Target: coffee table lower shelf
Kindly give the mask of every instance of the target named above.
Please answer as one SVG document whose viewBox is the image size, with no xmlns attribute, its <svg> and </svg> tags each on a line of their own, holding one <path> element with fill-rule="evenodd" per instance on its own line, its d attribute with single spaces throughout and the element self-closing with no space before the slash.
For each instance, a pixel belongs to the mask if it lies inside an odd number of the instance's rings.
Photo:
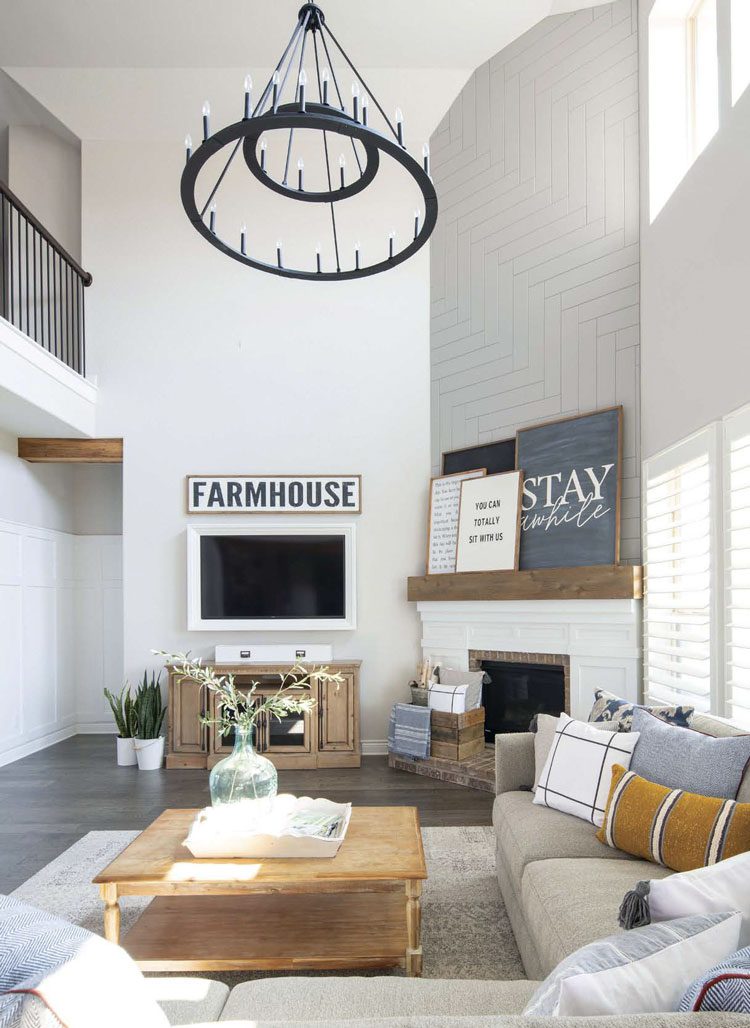
<svg viewBox="0 0 750 1028">
<path fill-rule="evenodd" d="M 155 897 L 121 942 L 143 971 L 328 970 L 379 968 L 403 966 L 408 945 L 405 892 L 345 893 L 337 894 L 266 894 L 231 896 L 179 896 Z"/>
</svg>

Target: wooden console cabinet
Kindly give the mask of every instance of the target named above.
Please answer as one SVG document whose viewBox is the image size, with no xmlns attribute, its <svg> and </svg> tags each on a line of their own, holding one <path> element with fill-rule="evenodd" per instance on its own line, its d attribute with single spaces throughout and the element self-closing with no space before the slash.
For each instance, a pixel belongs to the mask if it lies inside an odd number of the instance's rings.
<svg viewBox="0 0 750 1028">
<path fill-rule="evenodd" d="M 343 683 L 322 682 L 313 677 L 310 690 L 317 703 L 310 713 L 287 716 L 280 722 L 272 718 L 260 717 L 256 731 L 255 746 L 280 769 L 360 767 L 361 761 L 359 698 L 359 661 L 329 662 L 325 667 L 342 675 Z M 204 726 L 199 717 L 207 709 L 216 714 L 216 697 L 212 693 L 208 696 L 197 682 L 183 678 L 172 668 L 168 668 L 168 699 L 167 768 L 211 768 L 232 750 L 233 736 L 222 737 L 215 726 Z M 292 665 L 212 664 L 218 674 L 234 674 L 238 689 L 258 682 L 258 693 L 266 694 L 278 690 L 280 673 L 291 672 Z"/>
</svg>

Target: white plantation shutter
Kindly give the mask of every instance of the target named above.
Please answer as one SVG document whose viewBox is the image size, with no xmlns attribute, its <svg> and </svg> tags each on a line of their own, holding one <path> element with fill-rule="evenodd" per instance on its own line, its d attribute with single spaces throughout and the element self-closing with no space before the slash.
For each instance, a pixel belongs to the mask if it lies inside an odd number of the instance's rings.
<svg viewBox="0 0 750 1028">
<path fill-rule="evenodd" d="M 644 516 L 644 540 L 646 575 L 646 598 L 644 608 L 644 673 L 646 701 L 650 703 L 688 703 L 703 712 L 712 708 L 712 671 L 715 665 L 715 615 L 716 590 L 715 533 L 713 529 L 716 431 L 709 428 L 645 463 Z"/>
<path fill-rule="evenodd" d="M 746 409 L 725 419 L 724 426 L 724 495 L 725 639 L 726 661 L 725 673 L 726 715 L 744 728 L 750 729 L 750 412 Z"/>
</svg>

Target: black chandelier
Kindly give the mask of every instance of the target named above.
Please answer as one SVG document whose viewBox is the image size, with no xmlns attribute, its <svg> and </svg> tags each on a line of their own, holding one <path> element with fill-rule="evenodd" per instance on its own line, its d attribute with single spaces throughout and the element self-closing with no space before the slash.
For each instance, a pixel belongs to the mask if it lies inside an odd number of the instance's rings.
<svg viewBox="0 0 750 1028">
<path fill-rule="evenodd" d="M 387 270 L 408 259 L 426 243 L 436 224 L 438 204 L 430 173 L 429 145 L 423 145 L 421 163 L 409 154 L 404 142 L 404 118 L 399 108 L 392 122 L 327 25 L 321 8 L 308 2 L 299 10 L 298 21 L 287 45 L 256 105 L 252 107 L 252 80 L 245 78 L 243 119 L 211 134 L 209 102 L 203 106 L 203 141 L 194 152 L 190 135 L 185 138 L 186 161 L 181 180 L 181 199 L 189 220 L 203 237 L 228 256 L 255 269 L 290 278 L 325 281 L 360 278 Z M 294 268 L 285 265 L 282 242 L 278 241 L 269 261 L 250 254 L 252 235 L 242 223 L 235 245 L 221 238 L 217 230 L 217 193 L 240 149 L 247 168 L 258 182 L 287 199 L 330 206 L 331 255 L 336 268 L 327 267 L 319 243 L 308 267 Z M 362 192 L 376 179 L 383 157 L 391 157 L 421 191 L 422 209 L 416 208 L 407 244 L 400 248 L 395 230 L 389 232 L 375 261 L 367 263 L 359 242 L 343 254 L 337 224 L 337 204 Z M 314 189 L 306 188 L 304 158 L 296 160 L 296 175 L 291 167 L 295 130 L 315 130 L 319 135 L 320 152 L 319 181 Z M 196 202 L 196 186 L 201 170 L 212 157 L 230 145 L 229 155 L 205 200 Z M 332 59 L 332 51 L 353 73 L 350 113 L 346 108 Z M 267 138 L 276 130 L 284 132 L 282 174 L 272 174 Z M 346 148 L 337 159 L 331 153 L 334 140 Z M 353 177 L 347 174 L 347 151 L 353 152 Z M 382 130 L 372 124 L 371 103 L 375 118 Z"/>
</svg>

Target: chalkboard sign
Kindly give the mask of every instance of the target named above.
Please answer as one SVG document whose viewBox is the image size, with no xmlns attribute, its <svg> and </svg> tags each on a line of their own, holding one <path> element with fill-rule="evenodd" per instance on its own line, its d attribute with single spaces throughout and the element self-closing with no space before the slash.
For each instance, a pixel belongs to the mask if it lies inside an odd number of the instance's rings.
<svg viewBox="0 0 750 1028">
<path fill-rule="evenodd" d="M 582 566 L 615 563 L 619 560 L 622 408 L 616 407 L 589 414 L 560 420 L 518 431 L 516 461 L 524 473 L 521 519 L 520 569 Z"/>
<path fill-rule="evenodd" d="M 448 475 L 476 468 L 486 468 L 489 475 L 515 470 L 516 439 L 512 438 L 474 446 L 443 453 L 442 475 Z"/>
<path fill-rule="evenodd" d="M 482 469 L 473 469 L 452 475 L 432 478 L 430 486 L 430 500 L 428 526 L 427 574 L 453 573 L 456 569 L 456 552 L 461 490 L 461 483 L 466 480 L 484 476 L 486 472 Z"/>
</svg>

